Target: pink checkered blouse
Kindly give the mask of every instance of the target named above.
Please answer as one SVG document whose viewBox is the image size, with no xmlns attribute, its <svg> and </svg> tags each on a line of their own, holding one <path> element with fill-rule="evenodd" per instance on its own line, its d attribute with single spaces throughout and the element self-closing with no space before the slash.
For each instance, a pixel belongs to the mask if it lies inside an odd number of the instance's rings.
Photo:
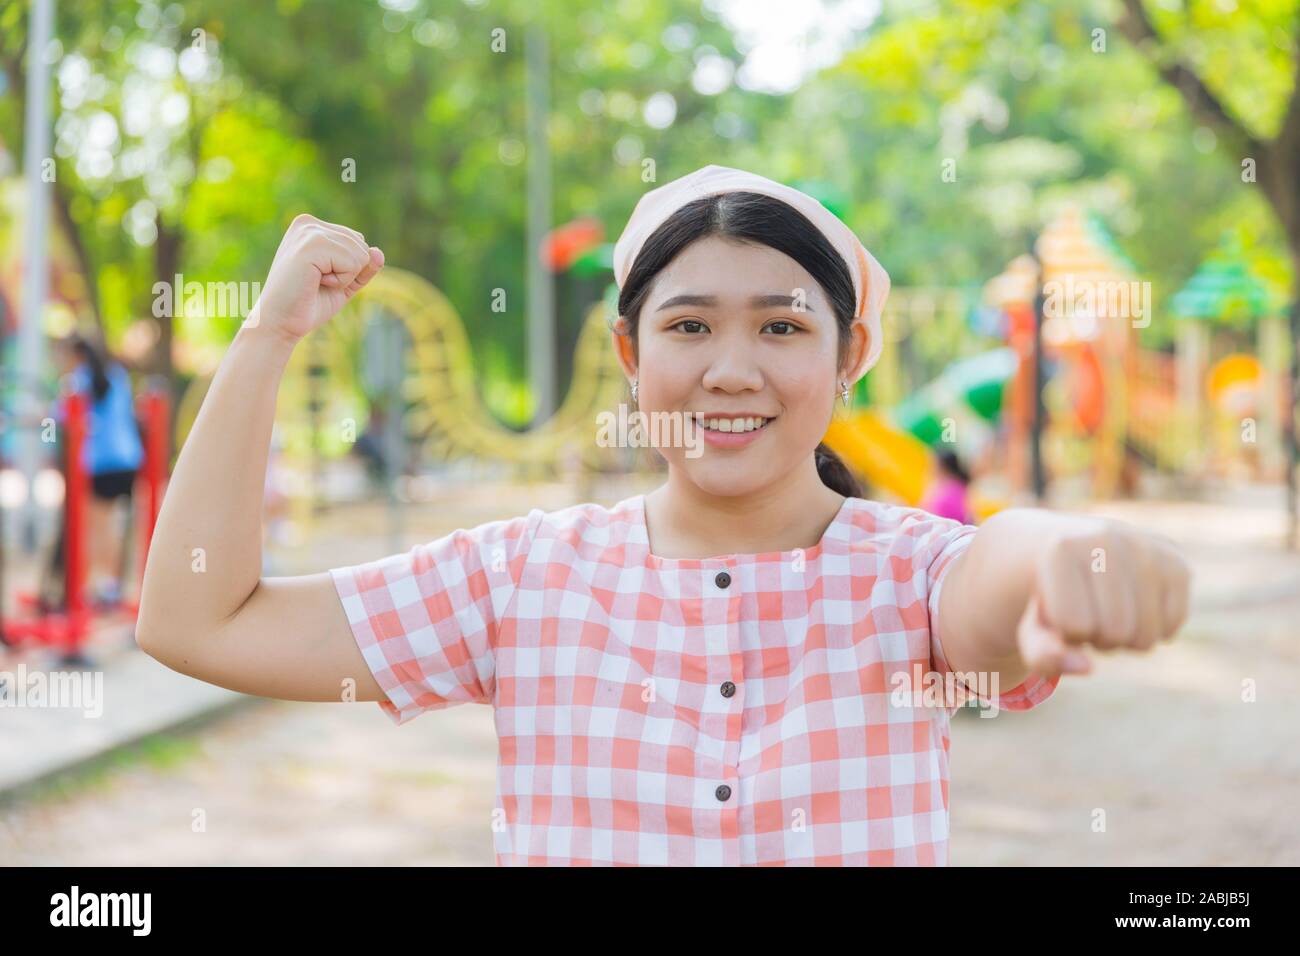
<svg viewBox="0 0 1300 956">
<path fill-rule="evenodd" d="M 427 711 L 467 702 L 493 705 L 499 745 L 495 851 L 498 865 L 947 865 L 950 718 L 961 704 L 896 694 L 895 674 L 950 674 L 937 637 L 938 600 L 945 573 L 978 529 L 916 509 L 848 497 L 816 546 L 802 550 L 682 560 L 650 553 L 642 494 L 607 508 L 591 503 L 463 528 L 406 553 L 331 572 L 356 641 L 387 699 L 379 704 L 399 725 Z M 1026 710 L 1050 696 L 1058 681 L 1033 676 L 998 697 L 1002 709 Z"/>
</svg>

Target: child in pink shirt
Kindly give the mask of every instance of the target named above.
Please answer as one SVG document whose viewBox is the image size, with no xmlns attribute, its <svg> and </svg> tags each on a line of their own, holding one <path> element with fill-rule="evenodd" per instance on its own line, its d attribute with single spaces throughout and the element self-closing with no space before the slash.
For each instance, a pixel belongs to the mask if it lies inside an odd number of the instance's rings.
<svg viewBox="0 0 1300 956">
<path fill-rule="evenodd" d="M 975 523 L 969 507 L 968 498 L 969 477 L 956 455 L 946 448 L 937 455 L 938 473 L 920 507 L 933 514 L 968 524 Z"/>
</svg>

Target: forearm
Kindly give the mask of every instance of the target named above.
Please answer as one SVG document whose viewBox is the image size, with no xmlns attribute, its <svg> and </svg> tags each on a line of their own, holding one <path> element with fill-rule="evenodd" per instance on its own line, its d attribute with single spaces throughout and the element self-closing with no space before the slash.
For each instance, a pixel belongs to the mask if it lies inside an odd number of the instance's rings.
<svg viewBox="0 0 1300 956">
<path fill-rule="evenodd" d="M 261 517 L 266 469 L 278 387 L 292 350 L 292 339 L 254 321 L 256 314 L 237 334 L 220 365 L 175 466 L 156 525 L 143 580 L 137 637 L 152 650 L 182 652 L 187 643 L 201 640 L 242 605 L 260 581 L 262 538 Z"/>
<path fill-rule="evenodd" d="M 953 572 L 952 588 L 943 595 L 960 613 L 941 614 L 941 639 L 949 665 L 953 671 L 998 672 L 1002 687 L 1014 687 L 1030 674 L 1016 650 L 1015 634 L 1018 624 L 1034 592 L 1038 570 L 1047 551 L 1057 534 L 1077 524 L 1079 517 L 1035 508 L 1013 508 L 996 513 L 982 525 Z"/>
</svg>

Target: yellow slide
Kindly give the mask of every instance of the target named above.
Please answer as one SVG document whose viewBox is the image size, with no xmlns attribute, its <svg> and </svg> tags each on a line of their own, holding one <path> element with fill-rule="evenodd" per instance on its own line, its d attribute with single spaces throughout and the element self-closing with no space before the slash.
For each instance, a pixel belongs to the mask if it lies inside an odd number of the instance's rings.
<svg viewBox="0 0 1300 956">
<path fill-rule="evenodd" d="M 915 437 L 890 425 L 884 417 L 875 411 L 863 411 L 848 419 L 833 418 L 823 440 L 847 465 L 876 487 L 900 499 L 909 506 L 918 506 L 932 478 L 932 455 L 926 444 Z"/>
</svg>

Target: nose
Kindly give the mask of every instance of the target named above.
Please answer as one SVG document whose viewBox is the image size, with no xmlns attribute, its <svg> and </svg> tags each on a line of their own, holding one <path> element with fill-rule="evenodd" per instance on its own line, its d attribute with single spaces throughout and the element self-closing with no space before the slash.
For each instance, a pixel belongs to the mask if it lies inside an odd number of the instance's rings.
<svg viewBox="0 0 1300 956">
<path fill-rule="evenodd" d="M 764 374 L 744 346 L 727 345 L 717 350 L 717 354 L 713 356 L 702 378 L 702 385 L 707 391 L 738 392 L 746 390 L 760 391 L 764 383 Z"/>
</svg>

